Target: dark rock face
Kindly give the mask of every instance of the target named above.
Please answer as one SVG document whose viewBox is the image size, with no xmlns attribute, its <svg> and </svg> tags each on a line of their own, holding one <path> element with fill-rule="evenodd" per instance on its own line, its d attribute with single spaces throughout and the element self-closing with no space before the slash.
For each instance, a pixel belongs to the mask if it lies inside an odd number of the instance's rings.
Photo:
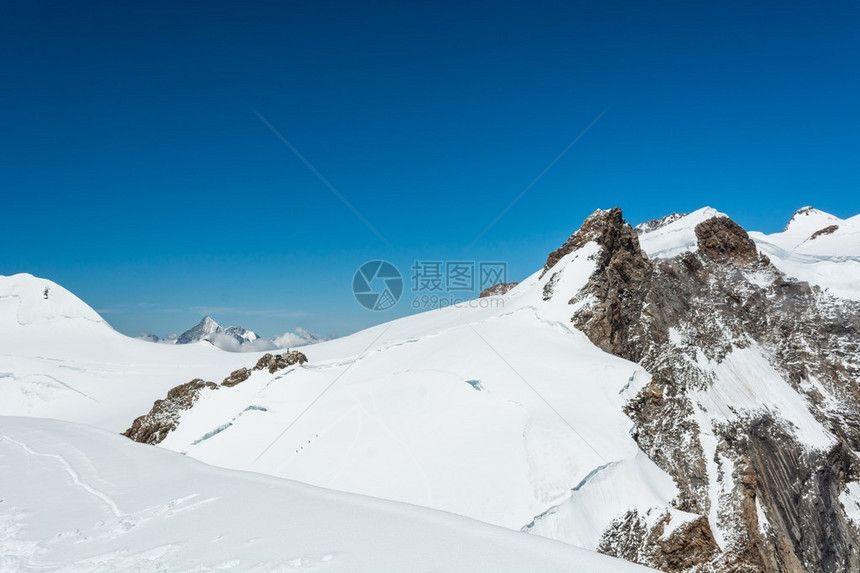
<svg viewBox="0 0 860 573">
<path fill-rule="evenodd" d="M 857 479 L 860 468 L 857 458 L 842 440 L 827 452 L 808 452 L 769 415 L 761 415 L 744 427 L 727 429 L 724 434 L 725 444 L 749 462 L 745 469 L 743 484 L 768 510 L 767 517 L 772 529 L 768 537 L 761 541 L 762 560 L 767 570 L 780 571 L 855 571 L 860 570 L 860 533 L 847 522 L 838 498 L 844 484 Z"/>
<path fill-rule="evenodd" d="M 303 364 L 308 361 L 306 356 L 302 353 L 298 351 L 291 351 L 284 354 L 275 355 L 267 353 L 259 359 L 253 370 L 259 370 L 266 369 L 271 373 L 295 364 Z"/>
<path fill-rule="evenodd" d="M 830 225 L 815 232 L 810 236 L 809 240 L 813 240 L 821 236 L 826 235 L 832 234 L 839 229 L 838 225 Z"/>
<path fill-rule="evenodd" d="M 714 217 L 703 222 L 696 226 L 695 231 L 700 253 L 717 261 L 730 261 L 740 264 L 748 264 L 756 262 L 758 255 L 755 244 L 742 227 L 727 217 Z"/>
<path fill-rule="evenodd" d="M 860 304 L 830 298 L 807 284 L 787 279 L 758 254 L 754 243 L 740 226 L 726 218 L 712 218 L 695 227 L 699 251 L 651 262 L 640 249 L 636 233 L 624 222 L 619 209 L 594 213 L 574 236 L 548 258 L 544 273 L 567 254 L 594 240 L 602 247 L 596 258 L 596 271 L 574 301 L 589 300 L 571 317 L 572 323 L 602 349 L 642 365 L 653 378 L 624 409 L 634 423 L 633 436 L 643 451 L 674 478 L 680 492 L 675 507 L 702 516 L 665 540 L 636 513 L 622 517 L 605 532 L 602 551 L 668 571 L 859 571 L 860 532 L 848 521 L 838 499 L 847 482 L 858 480 L 860 427 Z M 708 416 L 697 396 L 710 392 L 717 379 L 713 369 L 733 353 L 754 346 L 784 381 L 786 392 L 796 393 L 822 427 L 836 437 L 828 451 L 816 451 L 798 441 L 791 429 L 793 420 L 775 419 L 766 408 L 739 415 L 730 423 L 714 422 L 708 430 L 718 445 L 705 447 L 698 421 Z M 709 475 L 707 460 L 730 462 L 735 470 Z M 712 532 L 715 527 L 721 530 L 725 545 L 717 548 Z M 550 289 L 545 298 L 559 295 Z"/>
<path fill-rule="evenodd" d="M 558 249 L 549 254 L 541 277 L 545 274 L 559 261 L 565 256 L 581 248 L 593 240 L 605 248 L 602 254 L 600 267 L 605 267 L 608 259 L 621 250 L 628 250 L 632 254 L 637 251 L 641 257 L 647 261 L 647 257 L 641 251 L 635 231 L 623 220 L 621 209 L 617 207 L 606 211 L 600 209 L 588 217 L 583 223 L 579 230 L 575 233 Z"/>
<path fill-rule="evenodd" d="M 630 511 L 615 521 L 607 532 L 598 548 L 599 552 L 639 563 L 647 563 L 652 566 L 669 571 L 683 571 L 708 562 L 720 552 L 709 526 L 707 518 L 699 518 L 681 525 L 667 537 L 663 538 L 666 526 L 671 518 L 667 513 L 654 527 L 650 527 L 645 518 L 635 511 Z"/>
<path fill-rule="evenodd" d="M 667 538 L 659 542 L 659 551 L 655 553 L 654 558 L 658 568 L 671 571 L 684 570 L 689 569 L 709 560 L 719 553 L 719 547 L 715 540 L 707 518 L 701 517 L 682 525 Z"/>
<path fill-rule="evenodd" d="M 493 296 L 504 295 L 519 284 L 518 282 L 511 282 L 509 283 L 499 283 L 495 285 L 489 287 L 485 289 L 480 293 L 479 298 L 484 298 L 489 296 Z"/>
<path fill-rule="evenodd" d="M 203 389 L 217 390 L 219 385 L 200 379 L 196 379 L 177 386 L 168 391 L 167 397 L 156 401 L 150 412 L 135 419 L 131 427 L 121 434 L 137 442 L 151 444 L 157 444 L 164 440 L 168 434 L 177 427 L 182 412 L 191 408 L 198 398 Z"/>
<path fill-rule="evenodd" d="M 615 208 L 608 211 L 598 211 L 587 219 L 580 230 L 561 248 L 570 253 L 593 241 L 601 246 L 597 261 L 597 269 L 582 292 L 596 297 L 602 303 L 591 307 L 575 317 L 574 324 L 582 330 L 587 325 L 592 342 L 605 351 L 637 361 L 641 345 L 637 342 L 639 335 L 637 322 L 646 298 L 653 266 L 639 246 L 637 234 L 623 219 L 621 209 Z"/>
</svg>

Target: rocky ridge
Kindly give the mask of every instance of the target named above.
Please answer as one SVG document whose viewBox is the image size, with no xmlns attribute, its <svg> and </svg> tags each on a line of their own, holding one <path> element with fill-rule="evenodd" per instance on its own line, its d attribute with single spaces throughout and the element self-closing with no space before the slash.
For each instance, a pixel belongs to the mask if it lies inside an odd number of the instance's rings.
<svg viewBox="0 0 860 573">
<path fill-rule="evenodd" d="M 634 425 L 633 435 L 642 450 L 674 479 L 680 491 L 675 508 L 701 516 L 664 539 L 659 524 L 649 528 L 642 516 L 627 514 L 605 532 L 601 551 L 669 571 L 857 571 L 860 533 L 848 520 L 838 498 L 848 483 L 860 478 L 856 451 L 860 450 L 860 305 L 825 295 L 805 283 L 789 280 L 769 263 L 739 224 L 725 217 L 707 219 L 695 227 L 698 249 L 669 259 L 650 260 L 640 247 L 637 232 L 624 222 L 620 208 L 592 214 L 575 234 L 548 257 L 543 273 L 549 273 L 561 258 L 593 241 L 602 247 L 595 257 L 596 269 L 585 288 L 571 299 L 573 324 L 603 350 L 643 365 L 653 378 L 624 408 Z M 766 404 L 725 404 L 726 371 L 736 367 L 737 356 L 745 353 L 762 360 L 771 384 L 783 384 L 810 417 L 807 421 L 789 419 Z M 549 288 L 543 298 L 564 295 Z M 820 435 L 813 445 L 805 432 Z"/>
</svg>

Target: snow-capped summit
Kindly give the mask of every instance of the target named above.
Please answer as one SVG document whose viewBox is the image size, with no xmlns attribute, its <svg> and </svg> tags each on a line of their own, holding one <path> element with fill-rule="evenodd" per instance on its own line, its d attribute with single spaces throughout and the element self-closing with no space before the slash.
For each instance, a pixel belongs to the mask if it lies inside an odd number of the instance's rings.
<svg viewBox="0 0 860 573">
<path fill-rule="evenodd" d="M 821 287 L 836 296 L 860 301 L 860 214 L 845 220 L 812 207 L 804 207 L 795 213 L 782 232 L 767 235 L 759 232 L 750 232 L 750 236 L 756 243 L 759 249 L 769 257 L 775 266 L 787 275 Z"/>
<path fill-rule="evenodd" d="M 220 347 L 224 345 L 220 339 L 222 336 L 230 339 L 239 345 L 255 341 L 259 338 L 256 333 L 239 326 L 232 326 L 225 328 L 221 326 L 209 316 L 205 316 L 197 325 L 180 335 L 177 339 L 175 344 L 186 344 L 204 341 L 209 342 L 216 346 Z"/>
<path fill-rule="evenodd" d="M 214 334 L 222 331 L 221 326 L 210 317 L 206 315 L 198 324 L 181 334 L 177 339 L 176 344 L 186 344 L 206 340 Z"/>
<path fill-rule="evenodd" d="M 804 207 L 796 212 L 781 232 L 768 235 L 753 232 L 752 235 L 758 237 L 763 241 L 787 251 L 807 255 L 837 257 L 860 256 L 860 216 L 844 219 L 811 207 Z"/>
<path fill-rule="evenodd" d="M 107 326 L 103 318 L 87 304 L 66 289 L 50 280 L 39 278 L 26 273 L 9 276 L 0 276 L 0 323 L 26 326 L 51 322 L 87 322 Z"/>
<path fill-rule="evenodd" d="M 785 233 L 790 232 L 793 234 L 808 234 L 814 231 L 825 227 L 831 224 L 841 222 L 840 218 L 810 206 L 806 206 L 799 209 L 795 212 L 782 232 Z"/>
</svg>

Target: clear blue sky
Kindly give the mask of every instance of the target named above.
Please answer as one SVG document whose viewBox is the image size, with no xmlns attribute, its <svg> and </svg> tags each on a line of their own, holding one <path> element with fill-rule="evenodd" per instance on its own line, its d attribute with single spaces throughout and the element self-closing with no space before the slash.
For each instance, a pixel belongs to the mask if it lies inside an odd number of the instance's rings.
<svg viewBox="0 0 860 573">
<path fill-rule="evenodd" d="M 218 2 L 69 3 L 7 0 L 0 5 L 0 185 L 3 233 L 0 274 L 27 272 L 57 280 L 103 313 L 116 328 L 126 333 L 182 331 L 208 312 L 222 323 L 243 325 L 270 336 L 300 325 L 314 331 L 344 333 L 409 312 L 408 303 L 382 313 L 367 312 L 354 301 L 350 288 L 354 270 L 368 259 L 389 259 L 407 273 L 412 260 L 504 260 L 513 280 L 529 275 L 595 209 L 620 205 L 631 223 L 711 204 L 750 229 L 777 231 L 796 209 L 809 203 L 842 217 L 860 213 L 860 6 L 855 2 L 566 2 L 544 3 Z M 607 108 L 600 121 L 474 245 L 468 245 L 585 127 Z M 385 244 L 255 115 L 255 108 L 389 241 Z"/>
</svg>

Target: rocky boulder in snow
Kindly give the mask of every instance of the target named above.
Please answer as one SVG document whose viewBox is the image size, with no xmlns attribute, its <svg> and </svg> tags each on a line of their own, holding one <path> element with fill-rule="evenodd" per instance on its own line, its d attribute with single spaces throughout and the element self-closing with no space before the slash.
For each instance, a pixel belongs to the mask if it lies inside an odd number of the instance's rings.
<svg viewBox="0 0 860 573">
<path fill-rule="evenodd" d="M 226 378 L 222 382 L 222 386 L 229 387 L 233 387 L 246 380 L 252 375 L 252 371 L 247 368 L 243 367 L 234 371 Z"/>
<path fill-rule="evenodd" d="M 271 373 L 295 364 L 303 364 L 307 362 L 307 358 L 302 352 L 296 351 L 289 352 L 275 355 L 267 353 L 259 359 L 253 370 L 261 370 L 266 369 Z"/>
</svg>

